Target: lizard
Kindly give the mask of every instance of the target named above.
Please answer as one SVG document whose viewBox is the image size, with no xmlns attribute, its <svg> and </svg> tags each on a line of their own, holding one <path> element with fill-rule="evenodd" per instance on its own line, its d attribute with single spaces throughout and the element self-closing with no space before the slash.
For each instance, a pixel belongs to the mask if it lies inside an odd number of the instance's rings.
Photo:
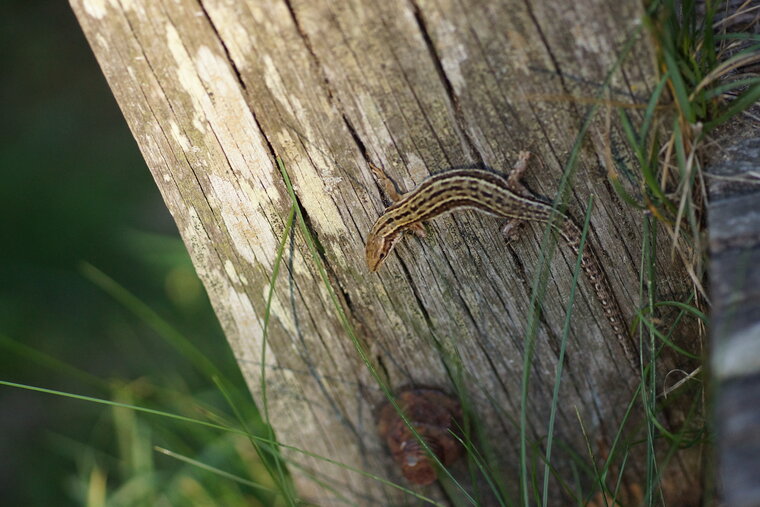
<svg viewBox="0 0 760 507">
<path fill-rule="evenodd" d="M 549 223 L 565 241 L 576 255 L 581 255 L 581 267 L 592 286 L 595 295 L 602 307 L 609 324 L 630 360 L 634 361 L 622 312 L 613 294 L 609 280 L 601 267 L 597 256 L 589 241 L 581 253 L 580 246 L 582 231 L 573 219 L 561 212 L 554 210 L 552 205 L 539 200 L 522 184 L 521 179 L 526 169 L 530 153 L 522 150 L 519 155 L 519 160 L 507 178 L 485 169 L 456 169 L 435 174 L 425 179 L 413 190 L 404 194 L 398 192 L 393 182 L 380 168 L 370 163 L 370 167 L 392 202 L 374 224 L 367 238 L 365 251 L 368 268 L 373 272 L 378 270 L 407 229 L 421 237 L 427 236 L 421 223 L 440 215 L 462 209 L 474 209 L 508 220 L 501 231 L 508 240 L 514 239 L 519 228 L 525 222 Z M 558 214 L 557 219 L 552 219 L 553 212 Z"/>
</svg>

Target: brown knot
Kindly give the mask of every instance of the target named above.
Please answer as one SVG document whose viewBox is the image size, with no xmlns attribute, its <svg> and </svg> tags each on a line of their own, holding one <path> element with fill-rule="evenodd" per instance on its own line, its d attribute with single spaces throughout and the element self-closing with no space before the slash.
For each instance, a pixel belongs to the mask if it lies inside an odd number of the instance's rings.
<svg viewBox="0 0 760 507">
<path fill-rule="evenodd" d="M 404 388 L 396 394 L 396 403 L 419 435 L 444 466 L 449 466 L 464 452 L 459 440 L 452 432 L 458 434 L 461 426 L 461 407 L 457 401 L 439 390 L 431 388 Z M 378 414 L 378 433 L 385 441 L 395 461 L 400 467 L 405 478 L 412 484 L 427 485 L 435 481 L 437 477 L 435 465 L 418 439 L 397 412 L 392 404 L 387 401 L 380 408 Z"/>
</svg>

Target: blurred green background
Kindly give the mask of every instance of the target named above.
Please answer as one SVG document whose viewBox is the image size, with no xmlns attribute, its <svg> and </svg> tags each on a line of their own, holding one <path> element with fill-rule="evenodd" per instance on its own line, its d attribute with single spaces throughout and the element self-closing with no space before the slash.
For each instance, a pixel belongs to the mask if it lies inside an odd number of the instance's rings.
<svg viewBox="0 0 760 507">
<path fill-rule="evenodd" d="M 82 263 L 89 263 L 115 280 L 167 321 L 208 356 L 242 393 L 245 389 L 230 351 L 169 214 L 67 2 L 6 0 L 0 33 L 2 51 L 0 165 L 2 169 L 0 259 L 0 380 L 39 386 L 177 411 L 194 412 L 199 400 L 221 410 L 224 403 L 214 385 L 140 319 L 83 275 Z M 200 446 L 207 451 L 215 434 L 200 434 L 175 423 L 170 429 L 160 417 L 136 416 L 95 404 L 0 385 L 0 496 L 3 505 L 60 505 L 90 503 L 99 496 L 125 495 L 124 485 L 139 475 L 168 489 L 172 479 L 200 473 L 152 450 L 153 444 L 175 446 L 194 456 Z M 248 467 L 229 455 L 212 457 L 225 469 L 245 473 Z M 122 503 L 152 503 L 145 488 Z M 226 498 L 231 503 L 246 496 Z M 184 395 L 193 400 L 182 405 Z"/>
</svg>

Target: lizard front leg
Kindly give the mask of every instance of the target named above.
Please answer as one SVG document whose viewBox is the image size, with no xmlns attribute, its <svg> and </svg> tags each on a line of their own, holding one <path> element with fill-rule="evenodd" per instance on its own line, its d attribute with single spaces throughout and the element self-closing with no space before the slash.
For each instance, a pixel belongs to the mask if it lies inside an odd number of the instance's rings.
<svg viewBox="0 0 760 507">
<path fill-rule="evenodd" d="M 527 168 L 527 162 L 531 155 L 529 151 L 521 151 L 518 156 L 518 161 L 509 174 L 507 180 L 507 185 L 509 189 L 516 194 L 523 197 L 530 198 L 534 197 L 521 180 Z M 507 244 L 517 241 L 525 225 L 525 221 L 520 219 L 508 219 L 508 221 L 502 226 L 501 231 L 505 239 Z"/>
<path fill-rule="evenodd" d="M 390 200 L 394 203 L 401 200 L 406 195 L 398 192 L 395 182 L 380 168 L 369 162 L 370 167 L 374 175 L 385 191 Z M 426 237 L 426 232 L 424 226 L 419 222 L 417 223 L 409 224 L 407 228 L 409 230 L 419 237 Z"/>
</svg>

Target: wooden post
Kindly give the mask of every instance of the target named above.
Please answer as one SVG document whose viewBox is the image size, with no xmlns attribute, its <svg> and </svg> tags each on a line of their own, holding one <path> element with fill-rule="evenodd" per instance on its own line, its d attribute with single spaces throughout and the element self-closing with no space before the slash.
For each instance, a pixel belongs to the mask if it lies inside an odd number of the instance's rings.
<svg viewBox="0 0 760 507">
<path fill-rule="evenodd" d="M 531 284 L 538 265 L 543 227 L 531 224 L 518 243 L 506 245 L 494 218 L 468 212 L 432 221 L 426 240 L 406 236 L 378 274 L 369 273 L 364 262 L 364 238 L 387 203 L 367 164 L 379 164 L 407 190 L 431 173 L 462 165 L 482 165 L 508 172 L 521 149 L 535 153 L 525 181 L 536 193 L 552 198 L 590 105 L 576 98 L 594 98 L 623 50 L 626 39 L 640 29 L 640 0 L 558 2 L 549 0 L 454 1 L 292 0 L 240 1 L 70 0 L 78 18 L 181 233 L 255 398 L 260 402 L 263 320 L 272 272 L 291 202 L 274 158 L 282 157 L 342 308 L 376 368 L 392 387 L 423 384 L 466 395 L 500 479 L 516 487 L 523 357 Z M 373 412 L 384 397 L 345 331 L 300 231 L 286 239 L 283 267 L 272 299 L 265 372 L 271 421 L 281 442 L 402 482 L 376 432 Z M 553 458 L 563 479 L 572 483 L 571 455 L 589 456 L 581 422 L 596 454 L 610 445 L 639 379 L 613 336 L 587 282 L 580 279 L 564 367 Z M 625 315 L 631 320 L 637 306 L 642 221 L 620 202 L 608 181 L 605 163 L 632 158 L 614 125 L 592 127 L 570 187 L 568 210 L 582 220 L 590 194 L 595 196 L 589 239 L 595 243 Z M 531 369 L 527 410 L 530 461 L 540 466 L 575 255 L 560 246 L 552 260 Z M 653 76 L 653 58 L 644 33 L 637 34 L 624 68 L 614 73 L 606 99 L 629 103 L 646 101 Z M 290 452 L 288 458 L 323 473 L 346 497 L 362 504 L 399 502 L 399 492 L 365 476 Z M 669 494 L 699 496 L 694 460 L 679 453 L 662 474 L 674 484 Z M 658 266 L 662 294 L 679 293 L 685 285 L 684 271 L 664 254 Z M 334 495 L 295 471 L 301 493 L 310 500 L 329 506 Z M 627 466 L 636 481 L 643 467 L 632 458 Z M 553 497 L 571 501 L 552 478 Z M 447 495 L 432 485 L 424 493 L 440 500 Z M 462 462 L 452 470 L 464 482 L 469 477 Z"/>
<path fill-rule="evenodd" d="M 723 156 L 709 168 L 710 205 L 708 212 L 711 259 L 710 275 L 714 308 L 712 319 L 712 368 L 715 398 L 714 420 L 717 435 L 718 481 L 721 501 L 726 505 L 746 507 L 760 504 L 760 485 L 757 478 L 760 468 L 760 367 L 760 274 L 757 267 L 760 262 L 760 186 L 756 174 L 760 157 L 760 145 L 756 127 L 745 130 L 735 129 L 734 135 L 724 137 L 731 140 L 722 152 Z M 735 139 L 754 131 L 752 139 Z"/>
</svg>

